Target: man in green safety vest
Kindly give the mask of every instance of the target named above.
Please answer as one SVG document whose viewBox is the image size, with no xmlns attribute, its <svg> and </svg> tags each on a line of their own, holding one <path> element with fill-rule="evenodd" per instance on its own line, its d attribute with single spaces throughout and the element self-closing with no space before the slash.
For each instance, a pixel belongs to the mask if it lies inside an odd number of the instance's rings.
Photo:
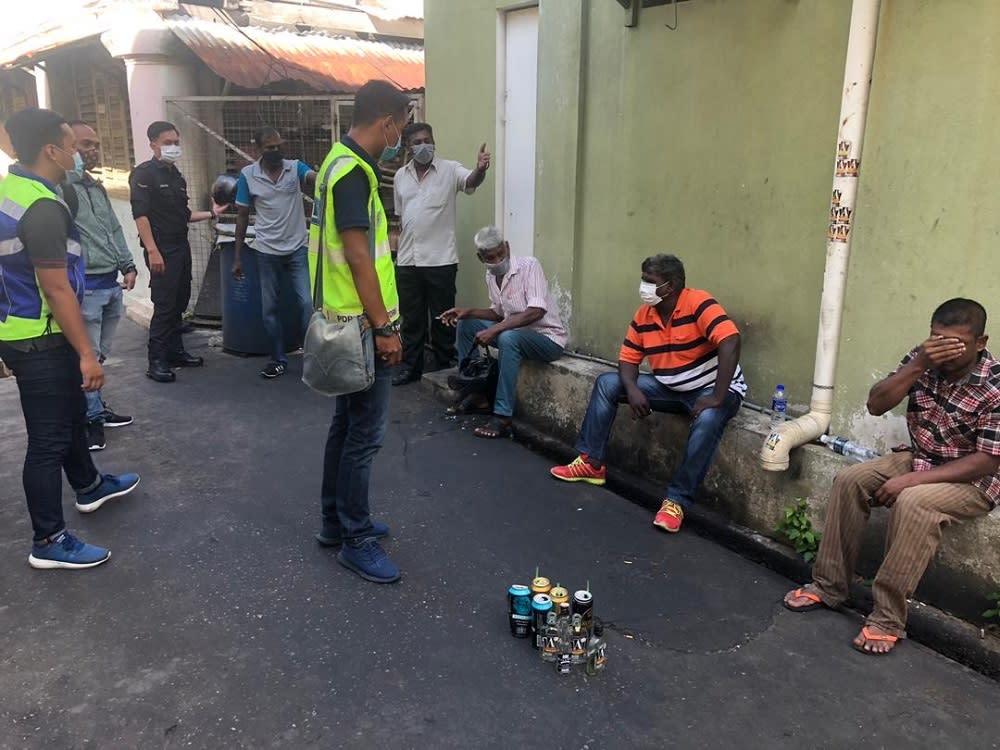
<svg viewBox="0 0 1000 750">
<path fill-rule="evenodd" d="M 65 528 L 62 506 L 62 471 L 76 493 L 76 510 L 85 513 L 95 511 L 108 500 L 126 495 L 139 484 L 138 474 L 100 475 L 95 467 L 88 448 L 85 392 L 100 390 L 105 376 L 88 336 L 80 309 L 85 287 L 85 273 L 80 242 L 69 208 L 56 193 L 56 186 L 81 163 L 72 129 L 62 115 L 46 109 L 27 109 L 14 114 L 5 125 L 19 160 L 0 185 L 0 356 L 16 376 L 28 438 L 22 481 L 35 537 L 28 563 L 36 569 L 77 569 L 98 566 L 110 558 L 110 550 L 80 541 Z"/>
<path fill-rule="evenodd" d="M 377 161 L 394 159 L 401 147 L 401 133 L 408 120 L 409 98 L 386 81 L 372 80 L 356 91 L 351 131 L 331 148 L 319 172 L 310 233 L 309 257 L 311 280 L 315 283 L 318 253 L 323 252 L 323 310 L 329 319 L 364 315 L 374 334 L 376 377 L 371 389 L 337 397 L 326 446 L 322 490 L 323 529 L 315 537 L 322 546 L 342 545 L 337 560 L 369 582 L 390 583 L 400 579 L 400 571 L 377 542 L 388 533 L 388 527 L 370 518 L 368 493 L 372 462 L 381 445 L 387 424 L 391 387 L 391 368 L 400 362 L 402 348 L 398 324 L 398 298 L 388 238 L 388 222 L 379 194 L 380 173 Z M 323 247 L 319 247 L 320 222 L 323 222 Z"/>
</svg>

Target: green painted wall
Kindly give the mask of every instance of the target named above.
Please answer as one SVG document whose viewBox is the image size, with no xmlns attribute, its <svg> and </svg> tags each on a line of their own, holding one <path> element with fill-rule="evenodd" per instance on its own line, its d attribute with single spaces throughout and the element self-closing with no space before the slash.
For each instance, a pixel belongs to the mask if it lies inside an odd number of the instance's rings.
<svg viewBox="0 0 1000 750">
<path fill-rule="evenodd" d="M 673 7 L 644 9 L 637 28 L 624 28 L 624 12 L 614 0 L 540 0 L 536 216 L 536 253 L 564 296 L 576 349 L 614 360 L 624 326 L 637 304 L 638 264 L 644 256 L 665 250 L 685 259 L 689 285 L 711 290 L 744 331 L 744 361 L 753 401 L 765 404 L 776 381 L 787 383 L 793 407 L 806 408 L 811 387 L 831 181 L 850 8 L 848 0 L 692 0 L 679 6 L 679 28 L 672 32 Z M 1000 234 L 1000 213 L 994 208 L 1000 153 L 1000 36 L 1000 4 L 992 0 L 884 0 L 850 267 L 833 429 L 883 446 L 900 433 L 901 421 L 860 417 L 869 386 L 926 333 L 930 312 L 941 300 L 958 295 L 980 298 L 988 307 L 997 284 L 987 262 Z M 427 105 L 445 152 L 465 158 L 494 133 L 497 0 L 426 0 Z M 474 200 L 461 202 L 459 231 L 462 238 L 493 218 L 492 180 Z M 467 302 L 482 298 L 481 274 L 469 253 L 460 287 Z"/>
<path fill-rule="evenodd" d="M 624 28 L 625 14 L 615 0 L 541 0 L 539 28 L 539 128 L 537 145 L 536 252 L 569 307 L 574 346 L 584 352 L 615 360 L 625 326 L 638 303 L 639 262 L 650 253 L 675 252 L 687 263 L 689 285 L 712 290 L 745 332 L 744 360 L 756 401 L 767 401 L 775 381 L 788 383 L 793 403 L 808 401 L 824 254 L 824 237 L 849 10 L 847 4 L 774 0 L 696 0 L 679 7 L 679 30 L 666 29 L 672 8 L 644 9 L 638 28 Z M 463 156 L 495 131 L 496 0 L 426 0 L 425 11 L 428 116 L 438 130 L 444 154 Z M 493 218 L 493 181 L 472 201 L 461 201 L 458 230 L 462 238 Z M 480 270 L 469 261 L 461 273 L 460 292 L 469 301 L 482 294 Z"/>
<path fill-rule="evenodd" d="M 884 0 L 881 17 L 853 243 L 838 374 L 835 427 L 873 438 L 886 430 L 882 421 L 863 416 L 864 395 L 872 382 L 890 371 L 909 348 L 926 338 L 931 313 L 938 303 L 959 295 L 982 301 L 994 321 L 1000 319 L 1000 277 L 995 271 L 1000 238 L 1000 211 L 998 207 L 1000 166 L 1000 4 L 992 0 L 906 1 Z"/>
</svg>

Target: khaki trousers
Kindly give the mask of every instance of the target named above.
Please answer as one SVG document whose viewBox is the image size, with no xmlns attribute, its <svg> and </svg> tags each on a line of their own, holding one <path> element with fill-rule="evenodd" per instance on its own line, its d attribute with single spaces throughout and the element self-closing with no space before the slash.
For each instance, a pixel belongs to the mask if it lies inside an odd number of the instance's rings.
<svg viewBox="0 0 1000 750">
<path fill-rule="evenodd" d="M 991 505 L 984 494 L 971 484 L 936 483 L 907 488 L 899 494 L 890 511 L 884 558 L 873 584 L 874 609 L 867 622 L 899 637 L 905 637 L 907 603 L 938 547 L 944 526 L 982 516 L 990 512 Z M 826 516 L 821 543 L 813 570 L 813 587 L 827 605 L 835 608 L 845 601 L 858 558 L 864 529 L 875 501 L 871 496 L 887 479 L 911 472 L 912 453 L 901 451 L 844 469 L 835 477 Z"/>
</svg>

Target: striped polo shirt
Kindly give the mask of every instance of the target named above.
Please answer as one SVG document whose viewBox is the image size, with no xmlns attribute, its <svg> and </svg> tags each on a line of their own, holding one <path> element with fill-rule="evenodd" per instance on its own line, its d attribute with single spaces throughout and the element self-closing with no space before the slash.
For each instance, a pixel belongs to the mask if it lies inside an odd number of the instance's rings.
<svg viewBox="0 0 1000 750">
<path fill-rule="evenodd" d="M 720 304 L 706 291 L 688 288 L 683 288 L 668 323 L 664 324 L 655 306 L 643 305 L 638 309 L 627 331 L 619 357 L 622 362 L 639 365 L 646 357 L 656 379 L 671 389 L 682 392 L 696 391 L 715 385 L 718 366 L 718 346 L 725 339 L 740 332 Z M 742 397 L 746 395 L 747 385 L 738 364 L 728 389 Z"/>
</svg>

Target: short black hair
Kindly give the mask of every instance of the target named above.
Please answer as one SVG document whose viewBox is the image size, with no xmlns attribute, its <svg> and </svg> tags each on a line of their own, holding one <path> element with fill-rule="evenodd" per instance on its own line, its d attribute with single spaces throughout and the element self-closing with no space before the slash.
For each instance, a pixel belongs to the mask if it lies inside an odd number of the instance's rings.
<svg viewBox="0 0 1000 750">
<path fill-rule="evenodd" d="M 36 108 L 31 108 L 17 111 L 6 121 L 5 126 L 18 159 L 25 164 L 32 164 L 36 162 L 44 146 L 51 145 L 62 146 L 64 135 L 62 126 L 68 124 L 66 118 L 53 110 Z"/>
<path fill-rule="evenodd" d="M 93 126 L 89 123 L 81 119 L 73 119 L 68 121 L 69 127 L 84 126 L 91 127 L 93 130 Z"/>
<path fill-rule="evenodd" d="M 977 337 L 984 335 L 987 318 L 986 310 L 981 304 L 973 300 L 965 298 L 953 298 L 941 304 L 934 312 L 931 319 L 931 325 L 937 324 L 943 327 L 968 327 Z"/>
<path fill-rule="evenodd" d="M 259 147 L 262 145 L 263 141 L 272 137 L 277 136 L 280 138 L 280 134 L 278 130 L 272 126 L 268 125 L 263 125 L 256 130 L 253 136 L 253 142 Z"/>
<path fill-rule="evenodd" d="M 409 108 L 409 98 L 400 90 L 385 80 L 369 80 L 355 94 L 353 110 L 353 124 L 361 126 L 370 125 L 378 119 L 390 115 L 395 117 L 406 113 Z"/>
<path fill-rule="evenodd" d="M 161 134 L 171 131 L 179 132 L 178 128 L 172 123 L 165 121 L 156 121 L 151 123 L 147 129 L 147 136 L 150 142 L 156 141 Z"/>
<path fill-rule="evenodd" d="M 433 130 L 430 124 L 422 122 L 414 122 L 409 124 L 403 129 L 402 136 L 404 144 L 408 144 L 410 137 L 416 134 L 416 133 L 426 131 L 433 141 Z"/>
<path fill-rule="evenodd" d="M 653 274 L 672 283 L 678 288 L 684 288 L 686 281 L 684 266 L 680 259 L 673 254 L 660 254 L 648 257 L 642 262 L 641 272 Z"/>
</svg>

